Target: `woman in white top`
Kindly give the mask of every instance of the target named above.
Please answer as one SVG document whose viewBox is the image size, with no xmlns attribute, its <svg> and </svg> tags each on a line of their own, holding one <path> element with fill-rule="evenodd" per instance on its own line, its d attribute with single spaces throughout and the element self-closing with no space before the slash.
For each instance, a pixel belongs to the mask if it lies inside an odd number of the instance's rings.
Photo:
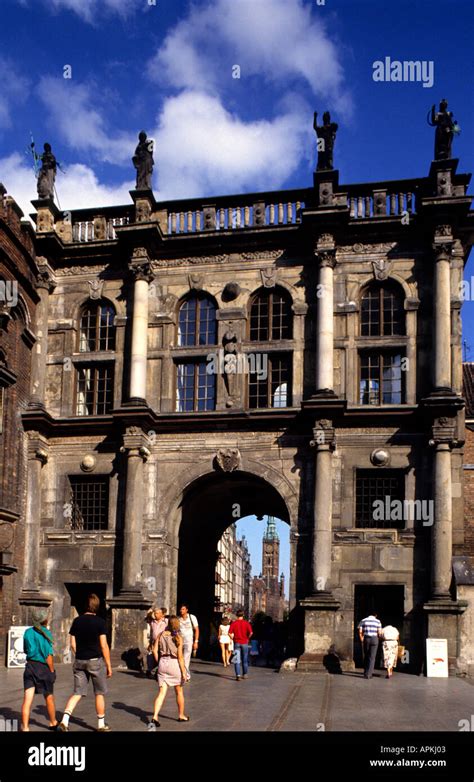
<svg viewBox="0 0 474 782">
<path fill-rule="evenodd" d="M 384 664 L 387 670 L 386 678 L 391 678 L 393 674 L 393 669 L 396 665 L 398 656 L 398 650 L 399 632 L 397 628 L 388 624 L 387 626 L 382 629 L 382 641 Z"/>
<path fill-rule="evenodd" d="M 230 623 L 229 618 L 224 617 L 221 622 L 218 633 L 218 639 L 221 649 L 223 663 L 224 667 L 228 667 L 230 664 L 230 660 L 232 653 L 233 642 L 229 635 Z"/>
</svg>

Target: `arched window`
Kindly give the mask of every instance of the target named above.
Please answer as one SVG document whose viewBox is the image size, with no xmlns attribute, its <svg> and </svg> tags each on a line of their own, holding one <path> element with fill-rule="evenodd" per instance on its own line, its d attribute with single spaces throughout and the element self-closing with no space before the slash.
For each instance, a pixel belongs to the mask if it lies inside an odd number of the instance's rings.
<svg viewBox="0 0 474 782">
<path fill-rule="evenodd" d="M 274 289 L 261 289 L 253 298 L 250 310 L 250 341 L 278 341 L 292 338 L 292 320 L 291 299 L 288 293 L 279 287 Z"/>
<path fill-rule="evenodd" d="M 390 336 L 405 334 L 404 296 L 398 285 L 388 282 L 386 283 L 372 283 L 363 292 L 361 303 L 361 336 Z"/>
<path fill-rule="evenodd" d="M 114 323 L 115 315 L 115 310 L 112 304 L 103 300 L 97 301 L 90 300 L 83 308 L 81 313 L 79 329 L 79 352 L 85 352 L 106 351 L 115 350 L 115 327 Z"/>
<path fill-rule="evenodd" d="M 179 310 L 178 333 L 178 346 L 190 346 L 213 345 L 217 344 L 217 335 L 216 306 L 212 300 L 204 294 L 194 294 L 186 299 L 181 305 Z"/>
</svg>

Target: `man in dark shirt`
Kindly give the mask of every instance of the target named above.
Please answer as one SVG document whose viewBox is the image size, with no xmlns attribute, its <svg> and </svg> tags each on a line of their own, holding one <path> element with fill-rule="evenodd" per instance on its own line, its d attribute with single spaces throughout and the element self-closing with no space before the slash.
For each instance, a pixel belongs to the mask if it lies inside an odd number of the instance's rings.
<svg viewBox="0 0 474 782">
<path fill-rule="evenodd" d="M 87 599 L 87 609 L 85 613 L 73 621 L 70 631 L 70 642 L 71 648 L 75 655 L 75 660 L 73 668 L 74 678 L 74 693 L 69 699 L 59 729 L 63 731 L 69 730 L 69 721 L 71 714 L 82 697 L 87 695 L 89 681 L 92 680 L 94 690 L 99 732 L 110 731 L 110 727 L 105 723 L 105 696 L 107 692 L 107 679 L 112 676 L 109 647 L 107 642 L 105 621 L 96 615 L 100 605 L 100 601 L 96 594 L 90 594 Z"/>
</svg>

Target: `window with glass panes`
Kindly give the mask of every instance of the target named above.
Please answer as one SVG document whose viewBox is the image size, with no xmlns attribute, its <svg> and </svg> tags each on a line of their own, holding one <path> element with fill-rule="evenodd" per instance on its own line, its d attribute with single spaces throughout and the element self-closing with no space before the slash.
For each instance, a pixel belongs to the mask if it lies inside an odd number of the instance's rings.
<svg viewBox="0 0 474 782">
<path fill-rule="evenodd" d="M 270 354 L 268 357 L 267 374 L 267 378 L 259 377 L 259 373 L 249 373 L 249 408 L 281 408 L 291 406 L 291 355 L 279 354 Z"/>
<path fill-rule="evenodd" d="M 101 364 L 84 365 L 76 367 L 77 375 L 76 410 L 76 414 L 80 416 L 95 415 L 101 415 L 109 413 L 112 409 L 113 405 L 113 388 L 114 368 L 113 364 Z"/>
<path fill-rule="evenodd" d="M 184 362 L 177 362 L 176 368 L 177 374 L 176 399 L 176 408 L 177 412 L 201 412 L 214 410 L 216 402 L 216 375 L 207 372 L 209 365 L 207 361 L 188 361 Z"/>
<path fill-rule="evenodd" d="M 373 284 L 366 289 L 362 297 L 361 306 L 361 336 L 388 336 L 401 335 L 405 333 L 404 299 L 402 294 L 395 286 Z"/>
<path fill-rule="evenodd" d="M 403 355 L 397 351 L 361 351 L 360 356 L 360 405 L 400 404 L 404 403 L 404 377 L 402 371 L 402 363 Z"/>
<path fill-rule="evenodd" d="M 179 311 L 178 334 L 178 346 L 185 346 L 215 345 L 217 340 L 216 306 L 208 297 L 195 295 L 189 298 L 182 304 Z"/>
<path fill-rule="evenodd" d="M 114 326 L 115 312 L 113 306 L 105 302 L 89 302 L 82 311 L 80 323 L 79 338 L 79 352 L 89 352 L 115 350 L 115 324 Z"/>
<path fill-rule="evenodd" d="M 403 518 L 403 513 L 393 511 L 392 501 L 404 502 L 405 496 L 405 480 L 403 471 L 382 469 L 378 470 L 356 470 L 356 479 L 355 527 L 404 529 L 405 525 Z M 383 504 L 383 511 L 380 510 L 380 500 Z M 374 520 L 374 514 L 377 510 L 376 517 Z"/>
<path fill-rule="evenodd" d="M 108 520 L 109 480 L 107 476 L 69 476 L 69 480 L 71 493 L 70 498 L 71 507 L 70 520 L 71 529 L 87 531 L 106 530 L 108 526 Z"/>
<path fill-rule="evenodd" d="M 292 319 L 291 302 L 287 294 L 277 289 L 265 290 L 259 292 L 253 300 L 250 311 L 250 341 L 266 341 L 292 339 Z"/>
</svg>

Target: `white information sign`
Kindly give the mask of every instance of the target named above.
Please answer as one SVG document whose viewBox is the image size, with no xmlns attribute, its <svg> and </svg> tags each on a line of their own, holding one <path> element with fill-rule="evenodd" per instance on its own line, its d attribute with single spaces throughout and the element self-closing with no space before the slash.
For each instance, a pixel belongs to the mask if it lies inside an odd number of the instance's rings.
<svg viewBox="0 0 474 782">
<path fill-rule="evenodd" d="M 11 626 L 8 633 L 7 663 L 7 667 L 12 668 L 24 668 L 26 664 L 26 656 L 23 650 L 23 637 L 25 632 L 28 628 L 28 626 Z"/>
<path fill-rule="evenodd" d="M 428 638 L 426 642 L 427 676 L 430 677 L 448 678 L 448 652 L 447 639 L 438 639 Z"/>
</svg>

